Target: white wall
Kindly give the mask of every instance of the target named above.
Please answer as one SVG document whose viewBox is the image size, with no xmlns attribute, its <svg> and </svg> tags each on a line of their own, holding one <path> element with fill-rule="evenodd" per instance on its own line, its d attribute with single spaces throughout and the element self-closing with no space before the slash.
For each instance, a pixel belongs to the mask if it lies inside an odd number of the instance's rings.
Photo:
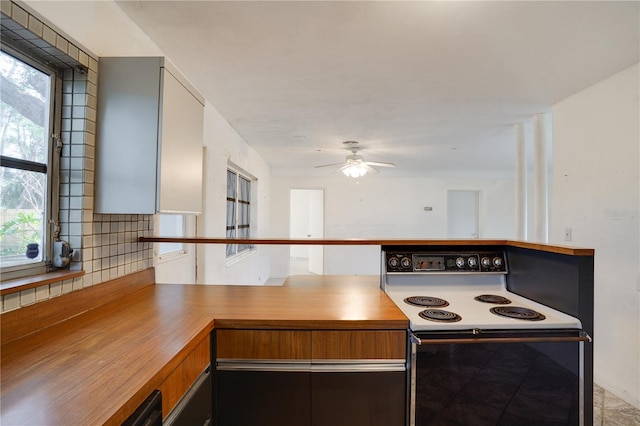
<svg viewBox="0 0 640 426">
<path fill-rule="evenodd" d="M 356 180 L 342 176 L 333 177 L 272 176 L 271 231 L 274 236 L 287 236 L 289 232 L 289 189 L 325 189 L 325 238 L 415 238 L 426 239 L 447 237 L 447 189 L 480 190 L 480 238 L 513 238 L 515 230 L 513 214 L 514 198 L 514 180 L 493 179 L 413 178 L 387 177 L 381 175 L 367 176 Z M 325 251 L 325 275 L 352 274 L 378 274 L 380 270 L 380 257 L 379 246 L 359 246 L 340 247 L 326 246 Z M 273 250 L 272 277 L 283 277 L 288 275 L 289 248 L 279 246 Z M 433 211 L 425 211 L 423 207 L 432 207 Z"/>
<path fill-rule="evenodd" d="M 205 154 L 205 164 L 203 214 L 198 219 L 198 236 L 209 237 L 224 237 L 226 228 L 226 172 L 229 162 L 242 169 L 257 179 L 252 185 L 253 206 L 252 213 L 252 237 L 259 238 L 266 235 L 270 222 L 270 169 L 266 162 L 250 147 L 246 143 L 213 106 L 208 103 L 205 110 L 204 138 Z M 270 276 L 270 246 L 259 245 L 246 256 L 237 262 L 230 264 L 226 264 L 226 246 L 203 244 L 197 246 L 197 283 L 216 284 L 264 284 Z"/>
<path fill-rule="evenodd" d="M 594 332 L 595 368 L 595 381 L 608 390 L 640 408 L 640 163 L 640 135 L 639 82 L 640 68 L 637 64 L 553 106 L 554 172 L 550 218 L 550 239 L 552 243 L 564 244 L 564 228 L 571 228 L 573 237 L 572 245 L 595 248 L 595 328 Z"/>
</svg>

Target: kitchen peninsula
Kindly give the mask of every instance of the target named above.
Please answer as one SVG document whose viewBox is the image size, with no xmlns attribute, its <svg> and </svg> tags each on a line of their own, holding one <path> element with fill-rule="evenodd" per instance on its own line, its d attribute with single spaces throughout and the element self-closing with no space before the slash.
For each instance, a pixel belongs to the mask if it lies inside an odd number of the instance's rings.
<svg viewBox="0 0 640 426">
<path fill-rule="evenodd" d="M 83 290 L 2 315 L 1 394 L 2 402 L 1 421 L 3 425 L 26 425 L 60 424 L 76 425 L 120 425 L 154 389 L 159 388 L 200 344 L 206 345 L 212 329 L 229 329 L 399 331 L 403 336 L 398 348 L 404 358 L 405 343 L 404 338 L 409 321 L 379 288 L 379 276 L 291 278 L 281 287 L 155 285 L 152 271 L 147 270 L 117 284 L 122 296 L 41 330 L 34 330 L 21 337 L 10 329 L 20 327 L 11 317 L 18 317 L 23 321 L 43 315 L 57 315 L 48 311 L 54 303 L 62 312 L 70 306 L 65 302 Z"/>
</svg>

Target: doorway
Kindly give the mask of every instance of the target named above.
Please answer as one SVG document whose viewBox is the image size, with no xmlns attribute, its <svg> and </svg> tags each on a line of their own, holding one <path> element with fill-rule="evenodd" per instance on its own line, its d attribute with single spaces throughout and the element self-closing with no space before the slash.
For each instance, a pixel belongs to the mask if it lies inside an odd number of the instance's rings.
<svg viewBox="0 0 640 426">
<path fill-rule="evenodd" d="M 475 239 L 479 238 L 479 191 L 467 190 L 449 190 L 447 196 L 447 238 Z"/>
<path fill-rule="evenodd" d="M 309 239 L 320 239 L 324 237 L 324 189 L 290 189 L 290 238 Z M 324 247 L 320 245 L 291 245 L 290 250 L 290 275 L 322 275 L 324 270 Z"/>
</svg>

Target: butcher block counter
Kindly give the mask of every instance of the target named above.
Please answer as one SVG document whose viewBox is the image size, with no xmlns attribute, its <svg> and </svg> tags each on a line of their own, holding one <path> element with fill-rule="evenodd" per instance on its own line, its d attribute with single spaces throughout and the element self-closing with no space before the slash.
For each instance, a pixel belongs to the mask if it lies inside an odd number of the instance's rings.
<svg viewBox="0 0 640 426">
<path fill-rule="evenodd" d="M 204 349 L 208 355 L 209 336 L 213 329 L 362 330 L 407 330 L 409 321 L 380 289 L 378 276 L 302 276 L 289 278 L 283 286 L 155 285 L 152 269 L 107 283 L 74 292 L 2 315 L 1 382 L 1 424 L 5 426 L 18 425 L 120 425 L 154 389 L 161 389 L 178 376 L 175 372 Z"/>
</svg>

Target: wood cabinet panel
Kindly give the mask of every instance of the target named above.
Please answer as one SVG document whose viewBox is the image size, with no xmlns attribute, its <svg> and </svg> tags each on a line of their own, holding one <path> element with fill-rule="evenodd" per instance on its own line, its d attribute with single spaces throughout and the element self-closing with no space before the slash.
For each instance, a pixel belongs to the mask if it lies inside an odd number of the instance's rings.
<svg viewBox="0 0 640 426">
<path fill-rule="evenodd" d="M 406 331 L 376 331 L 365 330 L 361 331 L 312 331 L 312 359 L 405 359 L 407 342 Z"/>
<path fill-rule="evenodd" d="M 216 354 L 217 358 L 226 359 L 311 359 L 311 332 L 295 330 L 216 330 L 217 342 Z"/>
<path fill-rule="evenodd" d="M 163 418 L 167 416 L 180 399 L 205 369 L 210 362 L 210 337 L 206 336 L 194 349 L 160 386 L 159 388 L 162 393 L 162 406 Z"/>
</svg>

